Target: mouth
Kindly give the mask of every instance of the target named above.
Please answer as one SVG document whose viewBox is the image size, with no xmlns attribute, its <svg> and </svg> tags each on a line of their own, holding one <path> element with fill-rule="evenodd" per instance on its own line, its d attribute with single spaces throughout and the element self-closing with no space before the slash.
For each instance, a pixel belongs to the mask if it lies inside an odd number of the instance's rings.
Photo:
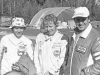
<svg viewBox="0 0 100 75">
<path fill-rule="evenodd" d="M 17 32 L 16 34 L 17 36 L 21 36 L 23 34 L 21 32 Z"/>
<path fill-rule="evenodd" d="M 79 28 L 83 28 L 83 26 L 79 26 Z"/>
<path fill-rule="evenodd" d="M 85 26 L 83 25 L 79 25 L 78 28 L 83 28 Z"/>
<path fill-rule="evenodd" d="M 21 34 L 21 32 L 17 32 L 17 34 Z"/>
</svg>

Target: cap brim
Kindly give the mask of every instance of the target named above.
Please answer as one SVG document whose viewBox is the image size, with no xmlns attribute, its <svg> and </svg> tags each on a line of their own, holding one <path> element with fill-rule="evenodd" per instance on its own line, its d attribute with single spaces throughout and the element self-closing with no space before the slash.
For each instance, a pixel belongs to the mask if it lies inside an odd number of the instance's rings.
<svg viewBox="0 0 100 75">
<path fill-rule="evenodd" d="M 26 26 L 11 26 L 8 28 L 18 27 L 22 28 L 26 28 Z"/>
<path fill-rule="evenodd" d="M 79 15 L 75 15 L 73 16 L 72 17 L 72 18 L 79 17 L 87 17 L 89 16 Z"/>
</svg>

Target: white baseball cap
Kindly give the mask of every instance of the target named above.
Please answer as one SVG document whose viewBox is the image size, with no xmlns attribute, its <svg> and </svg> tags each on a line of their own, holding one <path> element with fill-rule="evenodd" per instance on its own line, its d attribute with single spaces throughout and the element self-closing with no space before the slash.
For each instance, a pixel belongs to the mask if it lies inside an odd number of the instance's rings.
<svg viewBox="0 0 100 75">
<path fill-rule="evenodd" d="M 16 17 L 12 19 L 12 25 L 8 28 L 12 28 L 16 26 L 19 27 L 26 27 L 25 23 L 23 18 L 17 17 Z"/>
<path fill-rule="evenodd" d="M 74 16 L 73 14 L 72 18 L 79 17 L 88 17 L 90 15 L 89 11 L 87 7 L 79 7 L 75 9 L 74 12 Z"/>
</svg>

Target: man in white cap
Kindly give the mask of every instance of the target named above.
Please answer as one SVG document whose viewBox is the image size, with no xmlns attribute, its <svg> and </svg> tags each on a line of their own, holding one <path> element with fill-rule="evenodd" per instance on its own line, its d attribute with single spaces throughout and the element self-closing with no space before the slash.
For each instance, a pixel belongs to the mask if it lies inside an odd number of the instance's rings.
<svg viewBox="0 0 100 75">
<path fill-rule="evenodd" d="M 99 32 L 95 29 L 94 29 L 90 23 L 89 16 L 90 15 L 89 11 L 87 7 L 79 7 L 75 9 L 75 12 L 72 18 L 74 19 L 76 26 L 76 28 L 74 30 L 75 32 L 71 38 L 69 54 L 68 62 L 65 70 L 65 75 L 100 75 L 100 32 Z"/>
<path fill-rule="evenodd" d="M 12 70 L 11 66 L 13 65 L 11 64 L 14 64 L 19 60 L 20 56 L 24 54 L 28 54 L 32 61 L 33 59 L 33 46 L 32 48 L 33 44 L 32 46 L 32 41 L 23 35 L 23 32 L 26 28 L 26 26 L 23 18 L 17 17 L 16 17 L 12 19 L 12 25 L 10 27 L 12 31 L 12 33 L 4 36 L 1 38 L 0 45 L 0 63 L 1 67 L 0 65 L 1 73 L 1 75 L 2 75 L 7 72 Z"/>
</svg>

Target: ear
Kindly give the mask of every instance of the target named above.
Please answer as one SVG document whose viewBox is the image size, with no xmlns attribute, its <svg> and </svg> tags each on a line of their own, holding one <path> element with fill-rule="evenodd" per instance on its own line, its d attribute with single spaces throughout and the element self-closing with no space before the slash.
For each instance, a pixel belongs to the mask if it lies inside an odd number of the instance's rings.
<svg viewBox="0 0 100 75">
<path fill-rule="evenodd" d="M 61 21 L 59 19 L 56 23 L 56 27 L 58 27 L 61 23 Z"/>
</svg>

